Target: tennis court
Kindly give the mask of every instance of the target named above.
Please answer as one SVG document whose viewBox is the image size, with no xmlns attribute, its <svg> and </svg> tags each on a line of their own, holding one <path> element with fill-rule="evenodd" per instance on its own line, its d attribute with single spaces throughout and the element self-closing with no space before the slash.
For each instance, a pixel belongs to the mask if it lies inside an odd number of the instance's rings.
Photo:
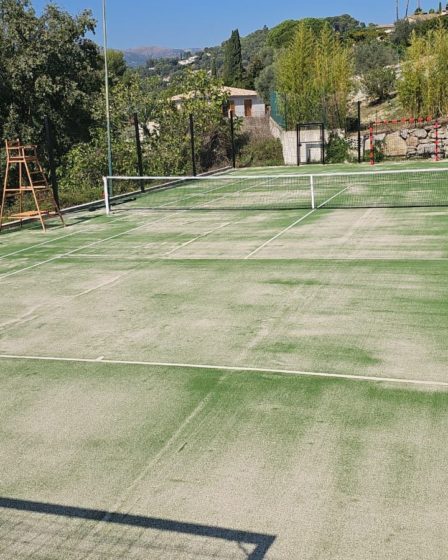
<svg viewBox="0 0 448 560">
<path fill-rule="evenodd" d="M 102 210 L 67 215 L 68 228 L 51 227 L 45 236 L 32 226 L 0 235 L 0 277 L 2 317 L 0 323 L 1 427 L 0 558 L 73 559 L 86 558 L 299 560 L 445 558 L 448 509 L 448 351 L 448 174 L 440 164 L 408 166 L 378 165 L 381 176 L 348 175 L 348 167 L 313 167 L 314 208 L 307 168 L 302 181 L 292 178 L 289 169 L 271 170 L 250 170 L 187 184 L 168 185 L 138 194 L 139 182 L 134 180 L 124 198 L 112 200 L 110 216 Z M 118 192 L 129 187 L 114 181 Z"/>
</svg>

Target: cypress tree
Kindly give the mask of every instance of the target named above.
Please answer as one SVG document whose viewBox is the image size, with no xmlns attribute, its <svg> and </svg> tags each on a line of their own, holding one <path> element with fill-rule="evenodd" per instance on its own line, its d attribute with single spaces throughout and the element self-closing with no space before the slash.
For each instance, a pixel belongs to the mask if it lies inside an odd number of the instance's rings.
<svg viewBox="0 0 448 560">
<path fill-rule="evenodd" d="M 224 84 L 228 86 L 243 86 L 243 70 L 240 35 L 238 30 L 233 30 L 230 39 L 225 44 L 224 54 L 225 54 L 223 73 Z"/>
<path fill-rule="evenodd" d="M 213 78 L 217 78 L 218 77 L 217 64 L 216 60 L 216 56 L 213 56 L 211 64 L 211 75 Z"/>
</svg>

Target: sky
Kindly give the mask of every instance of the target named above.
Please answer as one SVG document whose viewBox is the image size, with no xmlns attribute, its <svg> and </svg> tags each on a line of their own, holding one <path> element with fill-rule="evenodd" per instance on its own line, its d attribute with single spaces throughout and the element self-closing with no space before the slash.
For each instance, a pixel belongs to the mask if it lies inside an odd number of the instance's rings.
<svg viewBox="0 0 448 560">
<path fill-rule="evenodd" d="M 395 0 L 375 0 L 368 2 L 357 0 L 322 0 L 318 1 L 288 0 L 227 0 L 223 2 L 211 0 L 107 0 L 109 47 L 123 49 L 141 46 L 159 46 L 177 48 L 186 48 L 214 46 L 227 39 L 233 29 L 238 28 L 242 36 L 265 26 L 272 27 L 286 19 L 299 19 L 305 17 L 324 17 L 347 13 L 359 20 L 369 23 L 391 23 L 395 18 Z M 86 9 L 91 9 L 99 23 L 101 22 L 101 0 L 53 0 L 57 5 L 74 14 Z M 422 8 L 427 9 L 438 6 L 438 0 L 422 0 Z M 32 0 L 33 5 L 39 12 L 49 0 Z M 101 42 L 101 28 L 96 36 L 96 41 Z M 415 10 L 416 0 L 411 0 L 411 9 Z M 405 0 L 400 0 L 401 9 L 404 10 Z"/>
</svg>

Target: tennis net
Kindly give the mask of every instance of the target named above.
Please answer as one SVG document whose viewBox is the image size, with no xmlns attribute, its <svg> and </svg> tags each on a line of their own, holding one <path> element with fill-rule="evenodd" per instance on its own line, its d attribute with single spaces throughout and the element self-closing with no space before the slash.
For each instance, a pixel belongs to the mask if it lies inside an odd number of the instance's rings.
<svg viewBox="0 0 448 560">
<path fill-rule="evenodd" d="M 107 211 L 140 210 L 267 210 L 335 208 L 404 207 L 448 206 L 448 168 L 342 173 L 263 175 L 245 175 L 229 174 L 194 177 L 104 177 L 104 186 Z"/>
</svg>

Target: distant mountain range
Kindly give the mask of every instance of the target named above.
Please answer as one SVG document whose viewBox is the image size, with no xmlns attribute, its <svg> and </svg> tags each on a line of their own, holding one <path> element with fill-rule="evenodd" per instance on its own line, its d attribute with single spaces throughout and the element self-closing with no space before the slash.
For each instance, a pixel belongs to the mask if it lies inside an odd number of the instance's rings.
<svg viewBox="0 0 448 560">
<path fill-rule="evenodd" d="M 192 53 L 199 52 L 204 49 L 197 48 L 185 49 L 178 49 L 153 46 L 144 46 L 139 48 L 128 49 L 124 51 L 125 60 L 130 67 L 144 66 L 149 59 L 164 58 L 176 58 L 180 59 L 184 58 L 187 53 Z"/>
</svg>

